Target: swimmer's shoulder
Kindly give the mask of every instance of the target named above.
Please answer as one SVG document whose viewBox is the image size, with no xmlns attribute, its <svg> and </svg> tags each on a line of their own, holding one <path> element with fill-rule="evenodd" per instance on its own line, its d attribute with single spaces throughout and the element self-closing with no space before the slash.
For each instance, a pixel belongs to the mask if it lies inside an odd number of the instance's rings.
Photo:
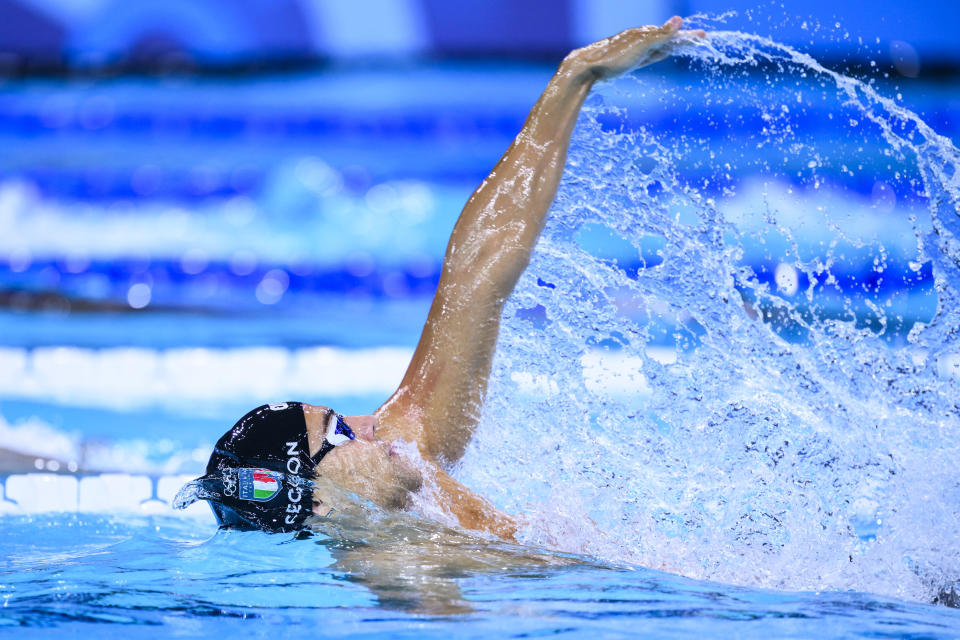
<svg viewBox="0 0 960 640">
<path fill-rule="evenodd" d="M 376 423 L 376 436 L 380 439 L 390 442 L 398 440 L 416 444 L 421 456 L 426 459 L 433 460 L 433 449 L 429 439 L 431 435 L 427 429 L 425 415 L 422 407 L 413 401 L 412 394 L 402 388 L 374 412 Z"/>
</svg>

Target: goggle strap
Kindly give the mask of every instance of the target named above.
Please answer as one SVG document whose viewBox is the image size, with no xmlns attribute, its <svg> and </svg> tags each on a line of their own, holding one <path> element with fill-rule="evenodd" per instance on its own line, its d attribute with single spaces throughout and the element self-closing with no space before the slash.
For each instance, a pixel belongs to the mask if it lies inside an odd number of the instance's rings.
<svg viewBox="0 0 960 640">
<path fill-rule="evenodd" d="M 318 465 L 323 457 L 333 449 L 336 448 L 325 439 L 317 453 L 310 457 L 314 463 L 314 465 Z"/>
</svg>

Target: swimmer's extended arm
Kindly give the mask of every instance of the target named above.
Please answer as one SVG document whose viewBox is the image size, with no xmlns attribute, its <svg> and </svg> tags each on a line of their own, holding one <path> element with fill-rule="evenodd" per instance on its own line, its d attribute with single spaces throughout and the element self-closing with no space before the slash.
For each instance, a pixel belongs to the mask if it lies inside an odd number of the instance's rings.
<svg viewBox="0 0 960 640">
<path fill-rule="evenodd" d="M 398 390 L 377 412 L 381 437 L 416 440 L 423 455 L 446 464 L 460 459 L 474 432 L 485 395 L 503 305 L 527 265 L 563 173 L 570 138 L 582 105 L 595 81 L 656 60 L 667 54 L 650 48 L 677 36 L 681 20 L 675 17 L 662 26 L 631 29 L 568 54 L 528 116 L 523 128 L 490 174 L 468 200 L 454 228 L 448 244 L 438 288 L 417 349 Z"/>
</svg>

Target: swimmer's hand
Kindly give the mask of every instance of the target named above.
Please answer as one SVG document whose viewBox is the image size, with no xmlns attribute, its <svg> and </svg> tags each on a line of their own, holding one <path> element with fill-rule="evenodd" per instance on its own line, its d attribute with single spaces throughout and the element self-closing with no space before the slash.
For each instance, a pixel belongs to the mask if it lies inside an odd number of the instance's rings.
<svg viewBox="0 0 960 640">
<path fill-rule="evenodd" d="M 603 79 L 615 76 L 630 70 L 659 61 L 670 55 L 669 45 L 680 41 L 704 38 L 706 34 L 703 30 L 689 31 L 681 31 L 682 20 L 679 16 L 675 16 L 661 26 L 647 26 L 628 29 L 610 37 L 571 52 L 563 62 L 577 72 L 590 74 L 595 78 Z"/>
</svg>

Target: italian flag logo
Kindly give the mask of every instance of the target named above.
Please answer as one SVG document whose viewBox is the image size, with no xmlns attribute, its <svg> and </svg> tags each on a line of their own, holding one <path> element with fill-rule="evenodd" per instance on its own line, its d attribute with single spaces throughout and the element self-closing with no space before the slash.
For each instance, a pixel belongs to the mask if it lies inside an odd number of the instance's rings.
<svg viewBox="0 0 960 640">
<path fill-rule="evenodd" d="M 239 497 L 246 500 L 261 501 L 270 501 L 281 489 L 281 473 L 262 469 L 241 469 L 239 473 Z"/>
</svg>

